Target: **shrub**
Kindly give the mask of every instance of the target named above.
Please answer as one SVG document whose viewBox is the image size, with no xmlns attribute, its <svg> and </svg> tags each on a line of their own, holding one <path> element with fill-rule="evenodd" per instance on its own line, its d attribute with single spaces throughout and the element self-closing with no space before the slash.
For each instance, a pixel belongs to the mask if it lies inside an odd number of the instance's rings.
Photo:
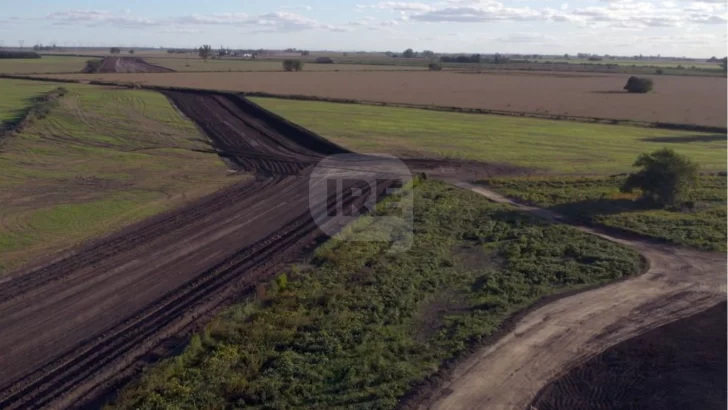
<svg viewBox="0 0 728 410">
<path fill-rule="evenodd" d="M 317 59 L 316 57 L 315 63 L 320 64 L 333 64 L 334 62 L 334 60 L 329 57 L 318 57 Z"/>
<path fill-rule="evenodd" d="M 102 60 L 100 59 L 94 59 L 90 60 L 87 60 L 86 65 L 86 66 L 83 71 L 83 72 L 88 73 L 96 73 L 100 71 L 102 64 Z"/>
<path fill-rule="evenodd" d="M 428 66 L 429 70 L 432 71 L 441 71 L 442 69 L 442 65 L 438 63 L 430 63 Z"/>
<path fill-rule="evenodd" d="M 663 69 L 661 68 L 657 68 L 655 72 L 656 74 L 661 75 L 664 73 Z"/>
<path fill-rule="evenodd" d="M 631 93 L 647 93 L 653 89 L 653 83 L 651 79 L 647 78 L 643 78 L 632 76 L 628 80 L 627 84 L 624 87 L 624 89 Z"/>
<path fill-rule="evenodd" d="M 288 72 L 295 71 L 302 71 L 303 67 L 303 63 L 299 60 L 288 59 L 283 61 L 282 66 L 283 64 L 283 69 Z"/>
<path fill-rule="evenodd" d="M 621 192 L 631 192 L 636 188 L 642 190 L 642 197 L 660 206 L 676 205 L 689 199 L 690 192 L 697 182 L 699 165 L 688 158 L 670 149 L 665 148 L 649 154 L 640 155 L 633 166 L 643 168 L 638 172 L 630 175 L 621 188 Z"/>
</svg>

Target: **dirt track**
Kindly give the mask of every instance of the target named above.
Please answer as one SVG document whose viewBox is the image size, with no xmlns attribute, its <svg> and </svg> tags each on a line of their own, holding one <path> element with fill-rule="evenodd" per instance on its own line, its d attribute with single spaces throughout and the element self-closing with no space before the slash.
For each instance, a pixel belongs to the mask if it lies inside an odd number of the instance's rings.
<svg viewBox="0 0 728 410">
<path fill-rule="evenodd" d="M 150 64 L 140 58 L 130 57 L 105 57 L 98 68 L 91 70 L 89 66 L 82 71 L 86 73 L 165 73 L 174 72 L 174 70 L 168 68 Z"/>
<path fill-rule="evenodd" d="M 539 390 L 569 369 L 611 346 L 664 324 L 695 314 L 724 301 L 726 293 L 726 255 L 700 252 L 642 241 L 615 237 L 591 228 L 580 227 L 579 229 L 631 247 L 648 259 L 650 266 L 649 271 L 641 276 L 561 299 L 530 312 L 518 322 L 513 330 L 493 344 L 482 349 L 455 368 L 448 381 L 432 395 L 421 407 L 431 409 L 456 409 L 525 410 Z M 510 203 L 524 210 L 557 221 L 558 215 L 542 209 L 519 205 L 489 190 L 464 183 L 456 183 L 463 188 L 470 189 L 498 202 Z"/>
<path fill-rule="evenodd" d="M 171 93 L 167 96 L 208 134 L 215 150 L 236 168 L 257 173 L 257 180 L 240 184 L 201 199 L 185 208 L 163 214 L 87 245 L 53 261 L 17 272 L 0 280 L 0 409 L 66 408 L 93 399 L 121 375 L 127 374 L 140 358 L 171 337 L 262 280 L 268 280 L 278 266 L 300 255 L 308 246 L 325 236 L 314 221 L 335 203 L 360 207 L 371 193 L 378 198 L 398 180 L 355 167 L 355 163 L 342 163 L 339 170 L 352 175 L 338 192 L 330 193 L 325 178 L 309 178 L 310 166 L 326 155 L 349 152 L 238 97 L 214 93 Z M 439 173 L 473 172 L 482 176 L 520 171 L 515 168 L 424 160 L 411 163 Z M 377 161 L 369 157 L 356 157 L 367 169 Z M 337 214 L 330 223 L 339 228 L 343 226 Z M 321 211 L 309 211 L 311 197 L 315 203 Z"/>
</svg>

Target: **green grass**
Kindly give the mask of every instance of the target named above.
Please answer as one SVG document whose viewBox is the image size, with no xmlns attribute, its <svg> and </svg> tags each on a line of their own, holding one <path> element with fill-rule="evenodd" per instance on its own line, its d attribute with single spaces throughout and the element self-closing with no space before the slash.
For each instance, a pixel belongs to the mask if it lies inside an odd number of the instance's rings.
<svg viewBox="0 0 728 410">
<path fill-rule="evenodd" d="M 692 191 L 692 199 L 695 203 L 694 209 L 647 209 L 637 198 L 637 194 L 621 194 L 619 188 L 625 177 L 605 178 L 518 178 L 490 179 L 481 183 L 508 196 L 533 204 L 551 209 L 585 223 L 593 223 L 627 230 L 653 237 L 675 244 L 684 245 L 704 250 L 726 251 L 726 177 L 712 176 L 700 177 L 700 184 Z"/>
<path fill-rule="evenodd" d="M 610 173 L 631 171 L 631 165 L 639 154 L 668 146 L 698 162 L 707 170 L 726 170 L 726 136 L 640 127 L 597 124 L 503 116 L 430 111 L 418 109 L 261 98 L 252 98 L 256 103 L 353 150 L 364 152 L 379 152 L 410 156 L 433 156 L 458 157 L 488 162 L 507 163 L 559 173 Z M 680 140 L 698 136 L 713 140 L 706 142 L 684 142 Z M 650 142 L 649 138 L 661 138 L 660 142 Z"/>
<path fill-rule="evenodd" d="M 0 97 L 0 131 L 16 123 L 21 120 L 36 98 L 41 95 L 58 87 L 58 84 L 35 81 L 16 81 L 0 80 L 0 83 L 3 87 Z"/>
<path fill-rule="evenodd" d="M 193 336 L 184 353 L 146 371 L 140 380 L 123 390 L 111 409 L 194 409 L 198 408 L 305 409 L 337 408 L 358 409 L 391 409 L 412 386 L 438 370 L 442 363 L 494 333 L 508 316 L 544 295 L 588 285 L 606 282 L 639 272 L 641 263 L 637 253 L 564 226 L 552 225 L 506 206 L 491 203 L 478 195 L 437 182 L 421 182 L 414 190 L 415 239 L 413 247 L 405 253 L 386 253 L 389 244 L 332 239 L 317 250 L 310 265 L 293 267 L 273 282 L 253 300 L 234 306 L 212 321 L 201 334 Z M 387 215 L 393 208 L 380 205 L 381 214 Z"/>
<path fill-rule="evenodd" d="M 282 61 L 270 60 L 234 60 L 228 59 L 203 61 L 197 58 L 191 58 L 187 60 L 183 58 L 144 58 L 147 62 L 172 69 L 176 71 L 202 72 L 209 71 L 283 71 L 282 66 Z M 426 66 L 418 67 L 354 64 L 318 64 L 304 60 L 304 71 L 342 71 L 405 70 L 426 70 Z"/>
<path fill-rule="evenodd" d="M 21 131 L 5 135 L 0 150 L 0 275 L 32 259 L 49 254 L 111 231 L 215 190 L 238 179 L 226 177 L 227 169 L 216 155 L 192 151 L 196 149 L 210 149 L 206 139 L 191 122 L 180 116 L 162 94 L 139 90 L 118 90 L 79 84 L 60 84 L 14 80 L 0 80 L 0 87 L 4 92 L 0 97 L 0 118 L 15 119 L 22 107 L 43 93 L 62 85 L 70 91 L 58 101 L 45 118 L 34 120 Z"/>
<path fill-rule="evenodd" d="M 0 73 L 7 74 L 54 73 L 80 72 L 85 66 L 87 60 L 92 59 L 89 57 L 53 56 L 44 56 L 39 59 L 0 59 Z"/>
</svg>

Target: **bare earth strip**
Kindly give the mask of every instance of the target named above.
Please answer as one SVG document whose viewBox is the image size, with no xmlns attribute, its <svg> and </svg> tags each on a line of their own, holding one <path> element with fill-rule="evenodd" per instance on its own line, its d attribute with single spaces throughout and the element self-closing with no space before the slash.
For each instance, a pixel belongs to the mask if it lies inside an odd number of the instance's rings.
<svg viewBox="0 0 728 410">
<path fill-rule="evenodd" d="M 532 311 L 521 319 L 512 331 L 492 345 L 484 348 L 456 367 L 449 380 L 431 396 L 430 402 L 421 407 L 429 409 L 525 409 L 540 389 L 569 369 L 615 344 L 659 326 L 705 310 L 725 300 L 726 288 L 726 255 L 706 253 L 641 241 L 617 238 L 591 228 L 577 227 L 578 229 L 633 248 L 649 260 L 650 268 L 644 275 L 559 300 Z M 558 215 L 545 210 L 517 204 L 492 191 L 465 183 L 455 183 L 461 187 L 479 193 L 497 202 L 508 203 L 551 220 L 559 220 Z"/>
<path fill-rule="evenodd" d="M 646 94 L 628 94 L 622 89 L 630 75 L 622 74 L 569 73 L 530 72 L 526 73 L 491 73 L 487 74 L 444 72 L 310 72 L 224 73 L 95 74 L 69 74 L 47 75 L 43 77 L 95 80 L 151 85 L 268 93 L 283 95 L 298 95 L 379 102 L 413 104 L 532 113 L 540 114 L 654 122 L 662 122 L 724 127 L 728 118 L 726 114 L 726 78 L 710 77 L 651 76 L 654 82 L 654 92 Z"/>
</svg>

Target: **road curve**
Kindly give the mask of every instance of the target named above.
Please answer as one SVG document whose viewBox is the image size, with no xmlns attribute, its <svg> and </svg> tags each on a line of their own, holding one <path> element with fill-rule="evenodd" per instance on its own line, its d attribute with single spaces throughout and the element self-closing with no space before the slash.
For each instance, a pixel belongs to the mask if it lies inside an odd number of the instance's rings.
<svg viewBox="0 0 728 410">
<path fill-rule="evenodd" d="M 483 348 L 455 368 L 448 380 L 421 407 L 427 409 L 482 409 L 495 410 L 526 409 L 539 390 L 569 369 L 615 344 L 659 326 L 697 313 L 724 301 L 726 297 L 726 258 L 724 254 L 708 253 L 632 239 L 618 238 L 596 229 L 578 226 L 577 229 L 632 248 L 642 254 L 649 262 L 649 270 L 643 275 L 561 299 L 532 311 L 519 320 L 513 330 L 493 344 Z M 507 203 L 545 218 L 558 221 L 560 217 L 550 211 L 518 204 L 490 190 L 467 183 L 457 182 L 457 186 L 476 192 L 496 202 Z"/>
</svg>

